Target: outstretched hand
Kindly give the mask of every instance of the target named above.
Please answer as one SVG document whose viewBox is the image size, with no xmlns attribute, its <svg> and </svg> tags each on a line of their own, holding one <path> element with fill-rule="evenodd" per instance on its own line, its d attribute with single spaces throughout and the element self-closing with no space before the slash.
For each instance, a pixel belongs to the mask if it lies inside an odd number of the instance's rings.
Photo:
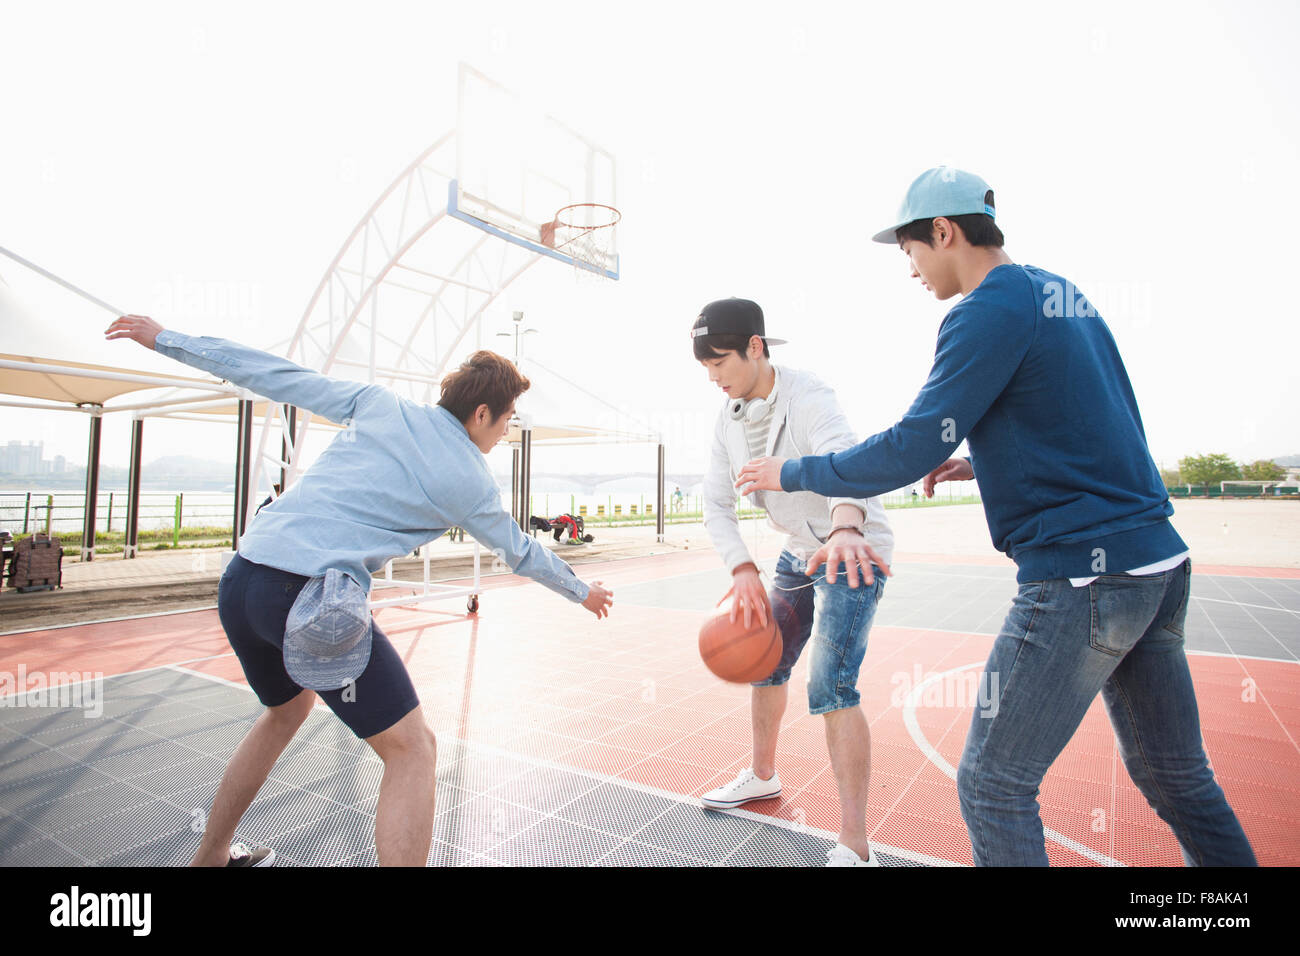
<svg viewBox="0 0 1300 956">
<path fill-rule="evenodd" d="M 926 498 L 933 498 L 935 484 L 947 481 L 956 481 L 973 480 L 974 476 L 970 462 L 964 458 L 954 458 L 946 461 L 927 475 L 923 481 L 923 490 Z"/>
<path fill-rule="evenodd" d="M 783 491 L 780 480 L 781 469 L 787 459 L 769 456 L 755 459 L 746 464 L 739 472 L 735 486 L 744 496 L 759 490 Z"/>
<path fill-rule="evenodd" d="M 594 581 L 589 586 L 589 595 L 582 603 L 583 607 L 595 614 L 597 618 L 607 617 L 613 602 L 613 590 L 602 587 L 600 581 Z"/>
<path fill-rule="evenodd" d="M 876 564 L 886 578 L 891 576 L 889 565 L 867 544 L 865 539 L 860 533 L 850 530 L 842 530 L 832 535 L 813 555 L 808 561 L 805 573 L 811 577 L 822 564 L 826 565 L 826 579 L 829 584 L 834 584 L 841 562 L 845 567 L 845 574 L 850 588 L 858 588 L 860 576 L 862 585 L 870 585 L 875 581 L 871 565 Z"/>
<path fill-rule="evenodd" d="M 127 338 L 135 341 L 151 350 L 155 348 L 156 336 L 165 329 L 159 323 L 148 317 L 136 315 L 126 315 L 115 319 L 105 332 L 107 339 Z"/>
</svg>

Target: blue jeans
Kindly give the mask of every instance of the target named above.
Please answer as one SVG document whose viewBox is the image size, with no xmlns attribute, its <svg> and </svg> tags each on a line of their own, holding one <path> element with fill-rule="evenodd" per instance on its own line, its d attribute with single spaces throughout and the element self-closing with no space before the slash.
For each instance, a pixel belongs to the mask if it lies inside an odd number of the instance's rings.
<svg viewBox="0 0 1300 956">
<path fill-rule="evenodd" d="M 769 601 L 782 637 L 783 649 L 781 658 L 772 676 L 752 686 L 772 686 L 786 683 L 805 645 L 811 637 L 813 645 L 808 682 L 809 713 L 816 715 L 856 706 L 861 698 L 856 688 L 858 673 L 866 651 L 868 632 L 884 587 L 885 576 L 873 566 L 874 584 L 850 588 L 842 562 L 834 585 L 826 582 L 824 565 L 815 579 L 806 575 L 806 561 L 784 550 L 778 559 L 773 587 L 769 591 Z"/>
<path fill-rule="evenodd" d="M 997 675 L 997 706 L 975 711 L 957 778 L 962 814 L 970 834 L 975 865 L 1048 865 L 1037 797 L 1043 776 L 1072 737 L 1097 693 L 1101 691 L 1127 771 L 1156 813 L 1172 828 L 1188 865 L 1256 865 L 1251 846 L 1210 769 L 1202 743 L 1196 698 L 1184 650 L 1183 630 L 1189 596 L 1191 568 L 1190 561 L 1164 573 L 1147 576 L 1105 575 L 1086 587 L 1075 588 L 1065 579 L 1023 583 L 986 663 L 984 687 L 992 687 L 990 675 Z"/>
</svg>

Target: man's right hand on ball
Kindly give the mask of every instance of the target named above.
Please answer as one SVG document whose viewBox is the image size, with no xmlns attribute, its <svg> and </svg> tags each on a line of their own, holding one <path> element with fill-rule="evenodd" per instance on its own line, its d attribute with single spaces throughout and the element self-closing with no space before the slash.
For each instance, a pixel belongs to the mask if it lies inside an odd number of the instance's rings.
<svg viewBox="0 0 1300 956">
<path fill-rule="evenodd" d="M 735 622 L 739 613 L 743 612 L 744 626 L 748 629 L 751 625 L 752 617 L 756 613 L 759 621 L 763 627 L 767 627 L 769 611 L 768 595 L 762 584 L 757 568 L 751 563 L 737 568 L 733 573 L 733 585 L 723 599 L 734 594 L 730 615 L 731 622 Z"/>
</svg>

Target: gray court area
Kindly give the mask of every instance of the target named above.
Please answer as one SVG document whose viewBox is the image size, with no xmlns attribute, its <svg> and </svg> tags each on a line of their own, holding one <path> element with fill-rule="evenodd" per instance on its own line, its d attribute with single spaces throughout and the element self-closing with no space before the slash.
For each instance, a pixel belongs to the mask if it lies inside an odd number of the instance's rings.
<svg viewBox="0 0 1300 956">
<path fill-rule="evenodd" d="M 105 680 L 102 717 L 88 718 L 77 708 L 0 708 L 0 866 L 137 866 L 186 864 L 199 842 L 199 833 L 225 764 L 261 709 L 250 691 L 187 673 L 164 668 Z M 707 865 L 822 866 L 832 842 L 808 832 L 769 825 L 746 816 L 709 812 L 695 805 L 583 773 L 442 738 L 439 744 L 437 814 L 429 862 L 434 865 L 689 866 Z M 278 865 L 375 865 L 373 834 L 382 763 L 329 712 L 317 710 L 302 727 L 241 823 L 236 839 L 275 847 Z M 886 865 L 916 865 L 881 853 Z"/>
<path fill-rule="evenodd" d="M 1300 662 L 1300 580 L 1204 575 L 1194 575 L 1186 628 L 1188 647 L 1196 650 Z"/>
<path fill-rule="evenodd" d="M 1194 574 L 1185 635 L 1188 650 L 1300 662 L 1300 580 Z M 997 634 L 1017 590 L 1014 567 L 928 564 L 898 564 L 887 584 L 873 624 L 983 634 Z M 681 575 L 617 589 L 619 604 L 701 611 L 711 610 L 730 586 L 730 576 L 721 568 Z M 774 560 L 764 563 L 765 583 L 771 584 Z"/>
</svg>

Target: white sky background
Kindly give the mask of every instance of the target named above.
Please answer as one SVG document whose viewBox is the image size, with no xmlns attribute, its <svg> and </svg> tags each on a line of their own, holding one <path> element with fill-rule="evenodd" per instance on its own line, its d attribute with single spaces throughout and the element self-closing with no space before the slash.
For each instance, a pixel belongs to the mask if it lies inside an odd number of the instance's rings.
<svg viewBox="0 0 1300 956">
<path fill-rule="evenodd" d="M 941 162 L 976 171 L 993 185 L 1010 256 L 1069 277 L 1096 303 L 1122 348 L 1156 461 L 1221 450 L 1242 461 L 1300 452 L 1295 357 L 1300 351 L 1295 299 L 1282 285 L 1295 269 L 1300 75 L 1293 48 L 1300 21 L 1296 3 L 1058 4 L 760 4 L 465 3 L 271 4 L 37 4 L 0 1 L 0 243 L 117 305 L 190 333 L 221 335 L 264 347 L 287 341 L 331 258 L 370 204 L 418 152 L 454 126 L 458 60 L 533 98 L 618 157 L 622 281 L 595 288 L 558 263 L 537 264 L 488 313 L 485 346 L 518 308 L 537 329 L 524 350 L 599 394 L 665 434 L 669 471 L 701 471 L 720 396 L 689 352 L 688 328 L 704 302 L 733 294 L 758 300 L 765 310 L 779 361 L 814 370 L 833 385 L 862 436 L 893 424 L 923 384 L 946 308 L 908 277 L 903 253 L 867 239 L 892 220 L 906 186 L 917 173 Z M 0 258 L 0 278 L 42 311 L 41 329 L 0 327 L 0 350 L 141 365 L 139 347 L 101 340 L 109 317 Z M 83 417 L 6 410 L 0 439 L 45 440 L 47 454 L 85 461 Z M 232 458 L 233 427 L 153 422 L 146 429 L 145 460 L 169 453 Z M 538 450 L 537 471 L 654 470 L 654 448 Z M 129 421 L 107 417 L 103 462 L 126 464 Z M 567 417 L 612 423 L 608 409 L 586 411 L 578 395 L 555 392 L 546 401 L 573 409 Z"/>
</svg>

